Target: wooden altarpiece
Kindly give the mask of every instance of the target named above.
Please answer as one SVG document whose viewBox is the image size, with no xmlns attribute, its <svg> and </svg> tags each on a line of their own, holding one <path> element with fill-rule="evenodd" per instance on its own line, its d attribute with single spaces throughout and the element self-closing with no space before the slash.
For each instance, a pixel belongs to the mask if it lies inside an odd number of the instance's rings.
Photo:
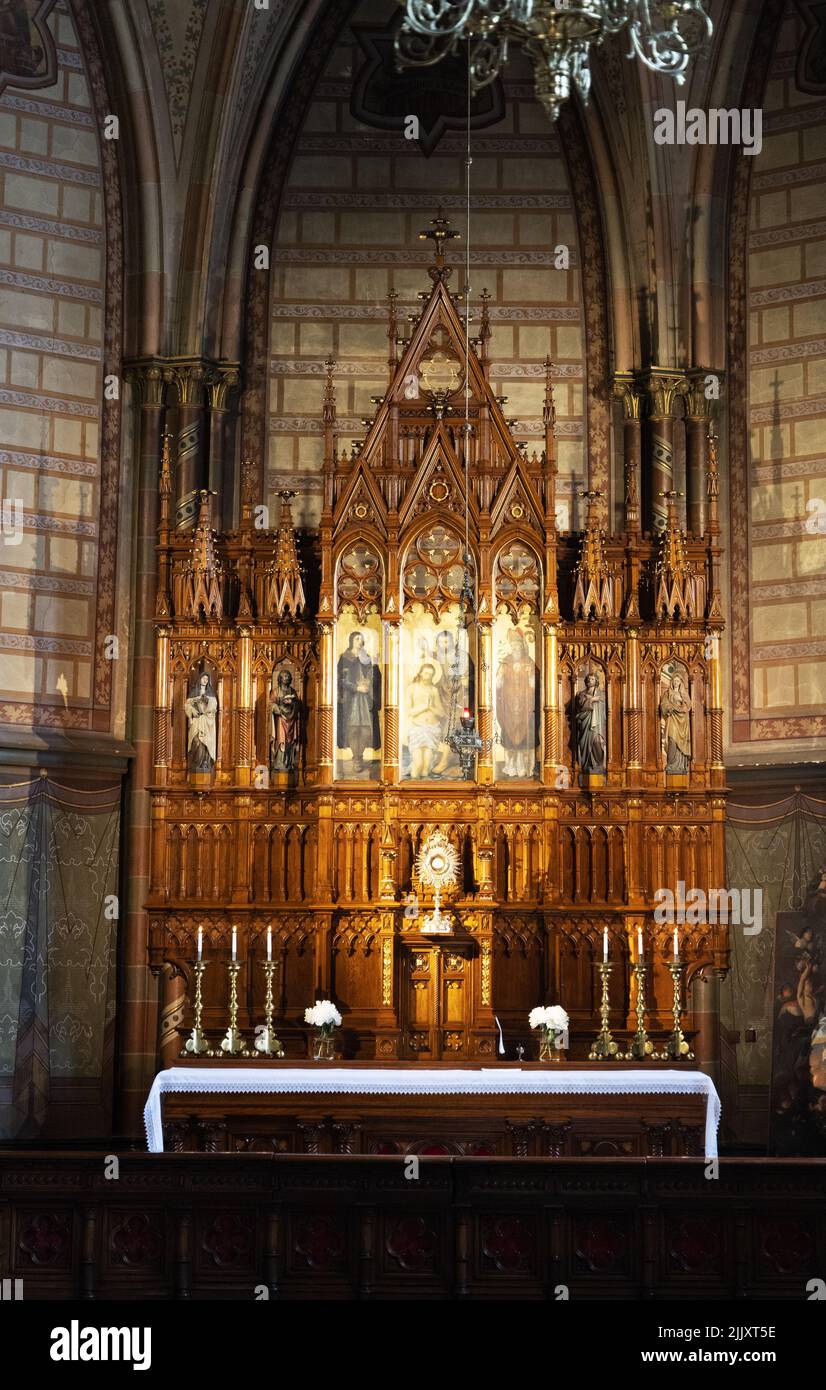
<svg viewBox="0 0 826 1390">
<path fill-rule="evenodd" d="M 649 1028 L 656 1041 L 670 1028 L 672 927 L 654 922 L 655 892 L 681 883 L 707 892 L 725 883 L 716 452 L 711 448 L 706 536 L 682 534 L 672 493 L 661 533 L 641 534 L 636 468 L 626 459 L 625 533 L 605 535 L 606 499 L 589 493 L 586 529 L 579 535 L 557 531 L 552 371 L 546 367 L 544 448 L 539 455 L 516 443 L 489 380 L 487 299 L 478 337 L 468 342 L 443 252 L 447 225 L 436 218 L 432 287 L 398 354 L 395 298 L 390 305 L 389 383 L 360 448 L 337 452 L 334 363 L 328 362 L 324 398 L 323 512 L 318 536 L 296 540 L 286 493 L 276 531 L 256 528 L 255 468 L 242 464 L 240 527 L 227 535 L 212 532 L 206 492 L 193 531 L 171 529 L 172 462 L 166 440 L 161 477 L 149 960 L 165 982 L 160 1063 L 174 1062 L 190 1025 L 197 929 L 204 937 L 204 1028 L 215 1038 L 226 1028 L 226 968 L 233 924 L 238 928 L 240 1026 L 249 1037 L 263 1018 L 265 941 L 273 931 L 275 1028 L 289 1057 L 308 1056 L 304 1008 L 320 996 L 333 998 L 343 1014 L 342 1056 L 431 1061 L 494 1058 L 501 1025 L 509 1056 L 519 1042 L 533 1055 L 526 1014 L 539 1002 L 561 1002 L 571 1016 L 571 1057 L 585 1057 L 598 1025 L 598 963 L 607 929 L 612 960 L 611 1025 L 621 1043 L 633 1029 L 630 969 L 640 928 L 651 960 Z M 457 882 L 441 901 L 453 930 L 441 936 L 423 930 L 434 899 L 417 878 L 416 855 L 438 829 L 457 852 Z M 273 763 L 272 694 L 283 670 L 300 703 L 300 739 L 287 769 Z M 188 753 L 186 702 L 199 687 L 217 702 L 214 766 L 193 771 Z M 688 976 L 728 966 L 727 927 L 701 924 L 678 929 Z M 575 710 L 588 676 L 604 702 L 603 766 L 582 767 Z M 682 769 L 667 771 L 662 694 L 676 674 L 688 715 L 691 749 Z M 466 706 L 483 742 L 469 781 L 462 777 L 449 742 Z M 527 735 L 508 733 L 518 707 Z"/>
</svg>

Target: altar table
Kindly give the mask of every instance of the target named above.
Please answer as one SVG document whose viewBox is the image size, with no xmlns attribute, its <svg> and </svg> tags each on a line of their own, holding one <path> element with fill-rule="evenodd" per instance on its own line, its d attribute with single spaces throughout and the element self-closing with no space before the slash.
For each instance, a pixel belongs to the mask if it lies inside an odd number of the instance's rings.
<svg viewBox="0 0 826 1390">
<path fill-rule="evenodd" d="M 454 1152 L 459 1154 L 650 1155 L 691 1153 L 716 1157 L 720 1101 L 710 1077 L 694 1069 L 553 1066 L 441 1067 L 353 1064 L 218 1066 L 193 1063 L 159 1072 L 154 1081 L 143 1113 L 150 1152 L 164 1151 L 164 1123 L 175 1129 L 175 1149 L 328 1152 L 321 1134 L 326 1130 L 334 1152 Z"/>
</svg>

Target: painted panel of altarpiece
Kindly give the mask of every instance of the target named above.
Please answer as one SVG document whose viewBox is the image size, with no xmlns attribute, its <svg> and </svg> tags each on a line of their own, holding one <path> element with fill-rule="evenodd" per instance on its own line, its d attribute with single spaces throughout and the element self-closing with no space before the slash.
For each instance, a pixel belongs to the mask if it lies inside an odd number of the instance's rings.
<svg viewBox="0 0 826 1390">
<path fill-rule="evenodd" d="M 402 625 L 401 648 L 400 732 L 401 744 L 400 775 L 402 779 L 437 779 L 461 776 L 458 758 L 447 742 L 465 707 L 473 708 L 475 667 L 468 630 L 462 622 L 458 605 L 450 605 L 438 618 L 415 602 L 405 613 Z"/>
<path fill-rule="evenodd" d="M 380 780 L 382 751 L 381 715 L 382 709 L 382 634 L 380 617 L 369 613 L 361 620 L 355 611 L 344 609 L 339 615 L 336 625 L 336 750 L 335 776 L 342 779 Z"/>
<path fill-rule="evenodd" d="M 508 612 L 500 612 L 494 622 L 494 775 L 496 779 L 529 778 L 538 775 L 539 757 L 539 724 L 541 627 L 537 618 L 526 614 L 516 623 Z"/>
</svg>

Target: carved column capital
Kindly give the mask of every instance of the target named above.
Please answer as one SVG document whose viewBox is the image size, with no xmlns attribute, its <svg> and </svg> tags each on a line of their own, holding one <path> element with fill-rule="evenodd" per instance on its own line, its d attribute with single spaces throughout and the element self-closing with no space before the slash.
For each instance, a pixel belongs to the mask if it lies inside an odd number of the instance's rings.
<svg viewBox="0 0 826 1390">
<path fill-rule="evenodd" d="M 163 403 L 165 376 L 164 364 L 158 360 L 148 359 L 125 364 L 125 377 L 135 387 L 140 399 L 141 406 L 154 407 L 161 407 Z"/>
</svg>

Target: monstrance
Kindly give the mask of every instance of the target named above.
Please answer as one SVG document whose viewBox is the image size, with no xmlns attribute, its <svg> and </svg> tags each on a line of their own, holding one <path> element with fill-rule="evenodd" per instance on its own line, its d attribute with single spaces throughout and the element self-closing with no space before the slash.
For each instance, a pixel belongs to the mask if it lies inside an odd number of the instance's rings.
<svg viewBox="0 0 826 1390">
<path fill-rule="evenodd" d="M 441 914 L 440 907 L 440 895 L 442 890 L 456 883 L 459 864 L 459 855 L 442 830 L 430 834 L 417 855 L 416 862 L 417 875 L 421 883 L 434 889 L 435 900 L 433 913 L 424 918 L 421 929 L 422 933 L 449 933 L 452 929 L 450 916 Z"/>
</svg>

